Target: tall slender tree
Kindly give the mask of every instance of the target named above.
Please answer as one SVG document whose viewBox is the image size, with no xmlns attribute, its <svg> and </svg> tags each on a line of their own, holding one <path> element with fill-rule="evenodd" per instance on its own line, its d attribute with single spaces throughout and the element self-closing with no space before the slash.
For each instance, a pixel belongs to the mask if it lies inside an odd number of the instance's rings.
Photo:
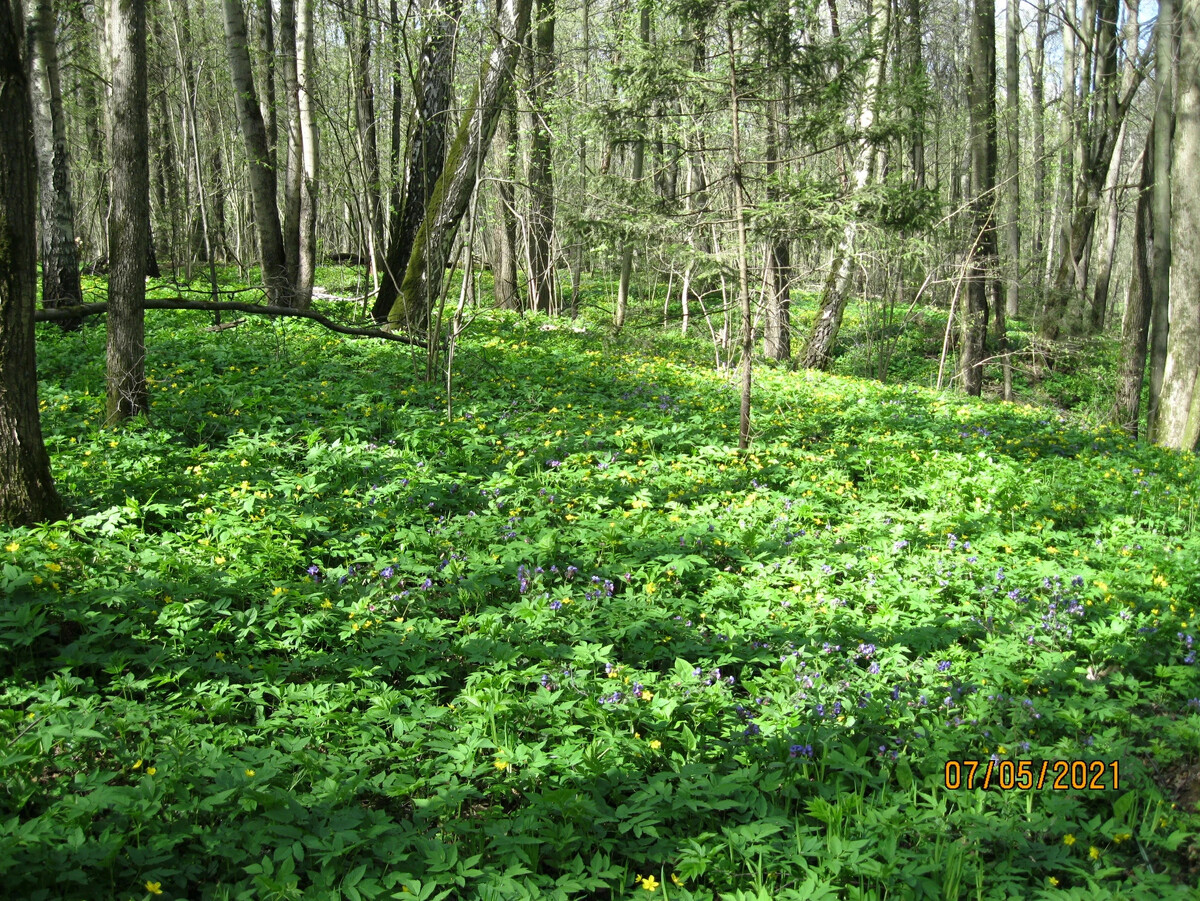
<svg viewBox="0 0 1200 901">
<path fill-rule="evenodd" d="M 960 364 L 964 387 L 968 394 L 979 396 L 982 389 L 986 333 L 989 308 L 988 300 L 996 262 L 995 203 L 997 144 L 996 116 L 995 9 L 994 0 L 974 0 L 972 11 L 968 90 L 970 125 L 971 193 L 972 225 L 970 231 L 970 272 L 962 321 Z"/>
<path fill-rule="evenodd" d="M 30 82 L 34 114 L 34 137 L 38 161 L 43 300 L 43 306 L 50 308 L 80 304 L 82 299 L 68 148 L 57 52 L 56 19 L 51 0 L 35 0 L 31 6 L 29 36 Z"/>
<path fill-rule="evenodd" d="M 37 396 L 34 319 L 36 290 L 35 193 L 32 109 L 22 42 L 21 14 L 17 0 L 0 0 L 0 387 L 0 524 L 19 525 L 61 518 L 63 509 L 52 478 L 49 459 L 42 437 Z"/>
<path fill-rule="evenodd" d="M 109 254 L 110 266 L 107 332 L 107 417 L 110 424 L 149 411 L 145 370 L 144 302 L 149 237 L 149 184 L 146 34 L 147 29 L 145 0 L 111 0 L 105 19 L 109 57 L 111 144 L 111 205 L 109 217 Z"/>
<path fill-rule="evenodd" d="M 290 306 L 295 302 L 289 277 L 283 237 L 278 211 L 276 175 L 270 164 L 271 154 L 264 123 L 255 88 L 248 47 L 244 10 L 241 0 L 223 0 L 226 45 L 235 97 L 235 105 L 249 163 L 250 183 L 263 278 L 269 301 L 273 305 Z"/>
<path fill-rule="evenodd" d="M 529 230 L 530 286 L 531 303 L 537 311 L 552 312 L 557 308 L 554 248 L 554 181 L 552 165 L 552 128 L 551 109 L 556 61 L 554 50 L 556 17 L 554 0 L 538 0 L 532 59 L 531 92 L 533 103 L 530 145 L 529 178 L 531 201 Z"/>
<path fill-rule="evenodd" d="M 461 0 L 426 0 L 424 7 L 426 34 L 420 57 L 419 90 L 413 113 L 415 117 L 409 147 L 409 158 L 400 204 L 393 212 L 392 227 L 380 290 L 373 307 L 373 315 L 377 322 L 386 321 L 396 302 L 400 285 L 404 278 L 419 229 L 428 210 L 431 196 L 443 171 L 447 150 L 447 136 L 453 92 L 453 65 L 458 23 L 462 8 Z"/>
<path fill-rule="evenodd" d="M 1190 251 L 1200 246 L 1200 0 L 1179 0 L 1179 53 L 1177 67 L 1176 119 L 1171 186 L 1171 231 L 1173 247 L 1188 248 L 1189 252 L 1173 254 L 1171 259 L 1169 301 L 1170 318 L 1166 360 L 1158 412 L 1157 444 L 1187 450 L 1195 450 L 1200 432 L 1200 391 L 1196 388 L 1200 373 L 1200 254 Z"/>
</svg>

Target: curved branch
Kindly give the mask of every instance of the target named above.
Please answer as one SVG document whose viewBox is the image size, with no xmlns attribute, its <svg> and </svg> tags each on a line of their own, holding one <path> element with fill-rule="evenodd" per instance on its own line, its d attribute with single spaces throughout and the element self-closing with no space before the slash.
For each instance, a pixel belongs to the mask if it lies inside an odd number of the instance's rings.
<svg viewBox="0 0 1200 901">
<path fill-rule="evenodd" d="M 180 298 L 146 298 L 144 309 L 176 310 L 227 311 L 266 315 L 292 317 L 309 319 L 336 333 L 359 337 L 377 338 L 418 347 L 426 347 L 425 341 L 419 338 L 389 332 L 374 328 L 361 328 L 342 325 L 313 310 L 303 310 L 286 307 L 232 301 L 224 302 L 184 300 Z M 37 310 L 34 317 L 36 322 L 71 320 L 93 315 L 100 315 L 108 312 L 108 303 L 86 303 L 76 306 Z"/>
</svg>

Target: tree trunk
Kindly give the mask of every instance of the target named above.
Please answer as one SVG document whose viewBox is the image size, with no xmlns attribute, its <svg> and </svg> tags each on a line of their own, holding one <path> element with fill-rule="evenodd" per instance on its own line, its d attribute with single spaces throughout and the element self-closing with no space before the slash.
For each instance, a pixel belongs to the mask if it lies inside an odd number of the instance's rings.
<svg viewBox="0 0 1200 901">
<path fill-rule="evenodd" d="M 35 227 L 36 180 L 31 99 L 22 51 L 20 7 L 11 0 L 0 0 L 0 386 L 0 521 L 7 526 L 26 525 L 63 518 L 63 508 L 52 479 L 49 458 L 42 438 L 37 395 L 34 318 L 37 289 Z"/>
<path fill-rule="evenodd" d="M 1136 440 L 1139 432 L 1140 404 L 1147 358 L 1147 342 L 1153 298 L 1149 264 L 1152 225 L 1150 200 L 1153 186 L 1154 131 L 1150 128 L 1142 155 L 1140 189 L 1136 206 L 1131 273 L 1123 322 L 1121 353 L 1112 419 Z"/>
<path fill-rule="evenodd" d="M 960 365 L 965 390 L 969 395 L 979 396 L 982 390 L 988 311 L 988 292 L 996 255 L 996 238 L 994 221 L 996 158 L 995 45 L 994 0 L 975 0 L 973 8 L 968 93 L 970 132 L 972 229 L 971 266 L 962 325 Z"/>
<path fill-rule="evenodd" d="M 401 289 L 387 317 L 389 324 L 421 332 L 427 331 L 431 307 L 440 293 L 445 268 L 457 230 L 475 187 L 507 93 L 511 85 L 515 62 L 528 30 L 532 0 L 503 0 L 499 13 L 498 39 L 489 57 L 474 95 L 468 103 L 442 173 L 429 200 L 427 212 L 415 237 Z"/>
<path fill-rule="evenodd" d="M 432 21 L 421 55 L 421 93 L 415 108 L 416 120 L 409 149 L 409 157 L 402 202 L 397 222 L 398 230 L 391 235 L 379 293 L 372 309 L 376 322 L 386 321 L 396 303 L 400 285 L 405 277 L 419 229 L 430 207 L 430 200 L 444 169 L 446 154 L 446 141 L 453 91 L 452 81 L 455 41 L 462 0 L 427 0 L 426 13 Z"/>
<path fill-rule="evenodd" d="M 494 291 L 496 305 L 502 309 L 517 311 L 522 308 L 518 279 L 517 254 L 517 225 L 514 205 L 515 199 L 517 119 L 515 107 L 509 106 L 499 117 L 495 137 L 495 152 L 500 164 L 500 174 L 497 180 L 498 207 L 495 245 L 496 251 L 493 263 Z"/>
<path fill-rule="evenodd" d="M 1090 330 L 1095 334 L 1102 330 L 1106 313 L 1119 232 L 1120 216 L 1120 195 L 1119 177 L 1122 158 L 1126 123 L 1123 122 L 1105 188 L 1107 217 L 1104 242 L 1090 310 Z"/>
<path fill-rule="evenodd" d="M 767 299 L 765 317 L 765 355 L 776 362 L 790 360 L 791 354 L 790 292 L 791 280 L 790 238 L 783 237 L 769 241 L 767 251 Z M 780 191 L 774 179 L 778 177 L 781 167 L 786 171 L 790 151 L 787 126 L 791 113 L 790 40 L 773 41 L 770 62 L 772 83 L 778 81 L 782 90 L 780 100 L 767 103 L 768 113 L 766 150 L 767 202 L 780 202 Z M 775 9 L 780 18 L 773 30 L 780 36 L 791 34 L 791 8 L 785 4 Z"/>
<path fill-rule="evenodd" d="M 553 250 L 555 205 L 551 144 L 551 107 L 555 68 L 554 44 L 555 34 L 555 0 L 539 0 L 533 57 L 533 76 L 531 90 L 533 103 L 529 171 L 531 202 L 529 235 L 530 271 L 530 297 L 533 308 L 539 312 L 550 313 L 556 310 L 555 260 Z"/>
<path fill-rule="evenodd" d="M 1006 126 L 1007 140 L 1004 177 L 1007 202 L 1005 227 L 1007 275 L 1005 282 L 1005 311 L 1008 316 L 1017 317 L 1019 309 L 1020 255 L 1021 230 L 1020 221 L 1020 110 L 1018 37 L 1021 27 L 1018 0 L 1007 0 L 1007 10 L 1005 39 L 1006 55 Z"/>
<path fill-rule="evenodd" d="M 1197 377 L 1200 373 L 1200 255 L 1194 251 L 1200 246 L 1200 0 L 1180 0 L 1180 38 L 1177 71 L 1176 121 L 1171 180 L 1171 213 L 1172 245 L 1189 250 L 1173 256 L 1171 261 L 1169 303 L 1170 317 L 1166 361 L 1160 398 L 1156 443 L 1166 447 L 1189 450 L 1196 448 L 1199 420 L 1193 408 L 1200 404 L 1196 395 Z"/>
<path fill-rule="evenodd" d="M 31 16 L 29 38 L 35 145 L 38 161 L 42 249 L 42 298 L 44 308 L 82 304 L 82 299 L 71 187 L 70 168 L 58 63 L 55 14 L 50 0 L 35 0 Z"/>
<path fill-rule="evenodd" d="M 739 449 L 745 450 L 749 447 L 754 336 L 749 284 L 747 229 L 743 182 L 736 55 L 733 27 L 730 23 L 727 30 L 730 67 L 730 88 L 732 131 L 732 187 L 738 246 L 738 288 L 741 319 L 741 380 L 739 430 Z"/>
<path fill-rule="evenodd" d="M 856 216 L 852 215 L 845 224 L 823 292 L 817 316 L 799 361 L 801 367 L 826 370 L 832 361 L 832 350 L 838 334 L 850 291 L 859 224 Z M 889 27 L 890 0 L 873 0 L 870 29 L 872 52 L 857 128 L 859 139 L 851 176 L 851 190 L 857 194 L 866 187 L 876 167 L 877 150 L 869 135 L 882 102 Z"/>
<path fill-rule="evenodd" d="M 149 200 L 148 131 L 145 0 L 112 0 L 106 13 L 111 83 L 111 203 L 109 219 L 109 309 L 106 364 L 107 396 L 107 422 L 111 424 L 149 411 L 145 371 L 144 308 L 149 224 Z"/>
<path fill-rule="evenodd" d="M 298 285 L 301 235 L 301 200 L 303 176 L 303 137 L 301 127 L 300 100 L 297 48 L 297 19 L 296 0 L 280 0 L 280 47 L 284 100 L 283 106 L 286 114 L 284 125 L 287 142 L 285 161 L 281 166 L 284 173 L 281 236 L 288 288 Z"/>
<path fill-rule="evenodd" d="M 269 302 L 274 305 L 289 306 L 294 304 L 278 213 L 276 175 L 270 164 L 270 155 L 265 127 L 255 91 L 247 44 L 245 21 L 241 0 L 223 0 L 226 41 L 237 112 L 248 158 L 251 193 L 258 236 L 262 273 Z"/>
<path fill-rule="evenodd" d="M 1044 289 L 1045 251 L 1046 184 L 1045 108 L 1044 89 L 1045 65 L 1045 46 L 1048 23 L 1048 0 L 1038 6 L 1035 42 L 1031 56 L 1031 92 L 1033 123 L 1033 209 L 1034 229 L 1032 243 L 1032 261 L 1036 296 L 1040 298 Z"/>
<path fill-rule="evenodd" d="M 307 310 L 311 305 L 316 263 L 316 217 L 318 193 L 319 139 L 314 119 L 311 76 L 313 57 L 313 20 L 315 0 L 301 0 L 298 12 L 295 50 L 299 107 L 300 131 L 302 138 L 300 216 L 297 274 L 293 287 L 295 307 Z"/>
<path fill-rule="evenodd" d="M 1152 442 L 1157 440 L 1159 406 L 1165 369 L 1170 328 L 1168 303 L 1171 280 L 1172 245 L 1172 213 L 1171 182 L 1175 125 L 1174 88 L 1177 25 L 1176 0 L 1160 0 L 1158 18 L 1155 35 L 1157 99 L 1152 126 L 1155 134 L 1153 159 L 1154 183 L 1150 200 L 1153 238 L 1150 263 L 1153 303 L 1151 314 L 1150 389 L 1147 423 L 1147 438 Z"/>
<path fill-rule="evenodd" d="M 634 247 L 626 240 L 621 253 L 621 265 L 619 277 L 617 304 L 614 317 L 614 326 L 619 329 L 623 327 L 627 316 Z M 631 178 L 636 183 L 640 182 L 644 175 L 645 137 L 641 136 L 634 142 Z M 648 0 L 641 0 L 639 16 L 639 40 L 644 51 L 648 50 L 650 42 L 650 5 Z M 644 121 L 640 128 L 645 129 Z"/>
<path fill-rule="evenodd" d="M 365 215 L 367 222 L 368 245 L 365 249 L 369 257 L 368 273 L 373 280 L 377 279 L 381 268 L 384 244 L 382 182 L 379 157 L 372 63 L 372 22 L 366 0 L 360 0 L 356 39 L 353 44 L 355 75 L 355 120 L 363 162 L 365 189 Z"/>
</svg>

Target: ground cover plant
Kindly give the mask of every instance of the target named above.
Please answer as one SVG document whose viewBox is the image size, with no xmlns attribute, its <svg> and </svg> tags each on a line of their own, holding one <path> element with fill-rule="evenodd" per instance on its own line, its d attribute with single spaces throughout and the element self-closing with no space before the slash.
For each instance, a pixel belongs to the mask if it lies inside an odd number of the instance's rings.
<svg viewBox="0 0 1200 901">
<path fill-rule="evenodd" d="M 457 354 L 454 393 L 415 380 L 408 349 L 335 337 L 305 323 L 255 321 L 212 335 L 199 313 L 148 313 L 148 370 L 156 400 L 149 420 L 103 430 L 103 330 L 38 332 L 43 426 L 72 521 L 2 534 L 0 581 L 0 882 L 18 898 L 1156 898 L 1192 897 L 1200 874 L 1200 666 L 1196 661 L 1200 478 L 1195 457 L 1132 444 L 1118 431 L 1080 428 L 1041 408 L 974 402 L 915 388 L 779 370 L 758 374 L 752 450 L 735 452 L 737 393 L 725 377 L 663 352 L 670 340 L 627 354 L 596 330 L 501 314 L 478 319 Z M 1025 789 L 980 786 L 990 760 L 998 778 L 1022 762 L 1088 761 L 1087 780 Z"/>
</svg>

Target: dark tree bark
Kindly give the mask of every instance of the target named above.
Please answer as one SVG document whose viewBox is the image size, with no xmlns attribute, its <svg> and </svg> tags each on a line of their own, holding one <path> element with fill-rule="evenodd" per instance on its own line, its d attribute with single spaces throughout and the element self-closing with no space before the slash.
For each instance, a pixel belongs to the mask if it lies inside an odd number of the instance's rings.
<svg viewBox="0 0 1200 901">
<path fill-rule="evenodd" d="M 537 21 L 534 40 L 531 90 L 533 107 L 530 147 L 529 179 L 531 200 L 529 231 L 530 277 L 530 298 L 533 309 L 546 313 L 554 312 L 556 307 L 555 259 L 553 253 L 555 203 L 551 145 L 551 124 L 550 99 L 553 91 L 555 67 L 554 45 L 555 35 L 555 0 L 538 0 Z"/>
<path fill-rule="evenodd" d="M 993 276 L 996 254 L 996 239 L 994 218 L 997 145 L 996 125 L 995 14 L 994 0 L 975 0 L 972 14 L 970 65 L 968 77 L 968 93 L 970 131 L 972 230 L 971 265 L 962 328 L 960 367 L 966 392 L 974 396 L 981 395 L 988 314 L 989 281 Z"/>
<path fill-rule="evenodd" d="M 391 235 L 379 292 L 373 308 L 373 316 L 377 322 L 385 321 L 396 302 L 400 284 L 404 279 L 419 229 L 428 210 L 431 197 L 444 168 L 447 149 L 446 140 L 453 90 L 453 58 L 461 0 L 429 0 L 425 12 L 430 18 L 430 30 L 422 50 L 420 73 L 420 93 L 415 111 L 416 119 L 410 144 L 405 187 L 395 233 Z"/>
<path fill-rule="evenodd" d="M 468 104 L 441 174 L 429 200 L 427 212 L 415 237 L 401 289 L 386 319 L 393 326 L 403 326 L 412 331 L 426 332 L 432 305 L 439 295 L 456 233 L 476 185 L 507 93 L 511 85 L 515 62 L 528 30 L 532 0 L 503 0 L 498 15 L 497 42 L 489 57 L 473 97 Z"/>
<path fill-rule="evenodd" d="M 13 0 L 0 0 L 0 522 L 11 527 L 62 518 L 63 508 L 52 479 L 49 459 L 42 437 L 37 396 L 34 319 L 36 299 L 35 180 L 36 163 L 32 141 L 33 124 L 27 72 L 23 58 L 20 11 Z"/>
<path fill-rule="evenodd" d="M 241 0 L 223 0 L 226 42 L 239 122 L 246 148 L 254 213 L 257 228 L 263 278 L 270 303 L 289 307 L 294 301 L 289 278 L 277 203 L 277 189 L 275 172 L 270 166 L 271 154 L 254 84 L 247 43 L 245 19 Z"/>
<path fill-rule="evenodd" d="M 82 303 L 77 246 L 75 242 L 75 218 L 71 192 L 70 166 L 58 64 L 55 14 L 50 0 L 36 0 L 32 6 L 29 37 L 35 144 L 38 159 L 42 253 L 42 298 L 44 307 L 51 308 Z"/>
<path fill-rule="evenodd" d="M 111 424 L 149 411 L 145 373 L 144 309 L 149 231 L 149 200 L 148 125 L 145 0 L 113 0 L 106 15 L 111 81 L 111 204 L 109 218 L 109 306 L 106 365 L 107 395 L 107 420 Z"/>
</svg>

